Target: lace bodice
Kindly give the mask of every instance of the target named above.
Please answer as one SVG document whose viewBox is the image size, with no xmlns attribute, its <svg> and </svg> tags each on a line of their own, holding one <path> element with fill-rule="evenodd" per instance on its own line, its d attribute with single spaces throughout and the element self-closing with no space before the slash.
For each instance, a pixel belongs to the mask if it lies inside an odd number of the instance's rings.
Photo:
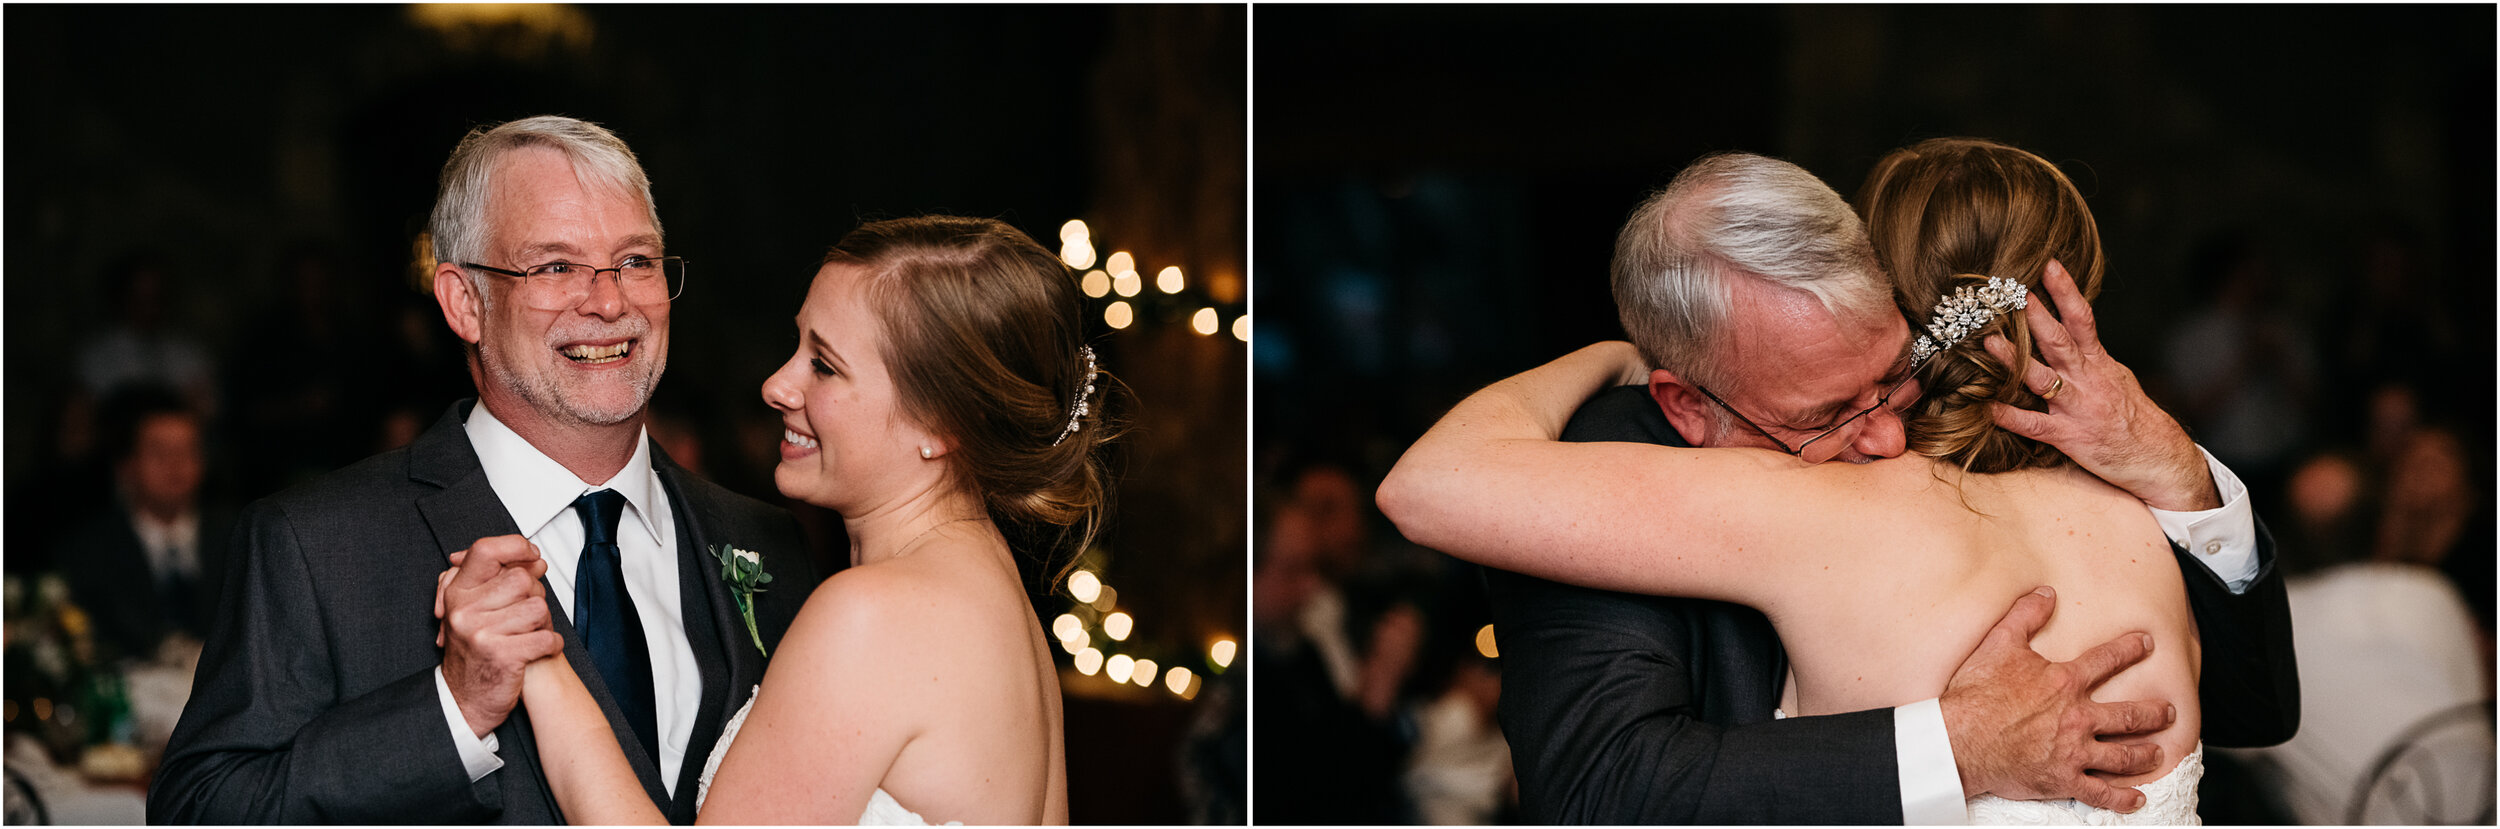
<svg viewBox="0 0 2500 829">
<path fill-rule="evenodd" d="M 1976 825 L 2201 825 L 2197 811 L 2197 787 L 2204 769 L 2202 744 L 2162 778 L 2137 787 L 2145 796 L 2145 806 L 2133 813 L 2120 813 L 2086 806 L 2074 800 L 2042 801 L 2018 801 L 1985 795 L 1967 801 L 1969 823 Z"/>
</svg>

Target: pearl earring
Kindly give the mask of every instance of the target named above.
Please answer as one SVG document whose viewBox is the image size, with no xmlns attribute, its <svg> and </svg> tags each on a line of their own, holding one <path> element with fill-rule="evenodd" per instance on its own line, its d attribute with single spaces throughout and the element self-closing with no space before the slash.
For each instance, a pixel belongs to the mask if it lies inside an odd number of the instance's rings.
<svg viewBox="0 0 2500 829">
<path fill-rule="evenodd" d="M 924 460 L 933 459 L 934 455 L 932 448 L 926 445 L 919 446 L 920 455 Z"/>
</svg>

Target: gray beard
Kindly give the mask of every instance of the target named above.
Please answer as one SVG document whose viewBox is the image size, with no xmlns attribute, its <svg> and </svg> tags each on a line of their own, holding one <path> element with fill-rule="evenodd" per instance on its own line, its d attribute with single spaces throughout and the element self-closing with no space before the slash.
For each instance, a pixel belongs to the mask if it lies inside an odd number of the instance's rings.
<svg viewBox="0 0 2500 829">
<path fill-rule="evenodd" d="M 528 404 L 533 410 L 577 425 L 594 426 L 612 426 L 630 420 L 647 406 L 658 380 L 665 370 L 665 358 L 651 364 L 650 371 L 631 377 L 636 401 L 632 408 L 621 412 L 609 412 L 590 409 L 567 397 L 542 375 L 533 383 L 512 372 L 489 370 L 495 381 Z M 478 345 L 480 365 L 490 367 L 497 363 L 489 346 L 482 341 Z"/>
</svg>

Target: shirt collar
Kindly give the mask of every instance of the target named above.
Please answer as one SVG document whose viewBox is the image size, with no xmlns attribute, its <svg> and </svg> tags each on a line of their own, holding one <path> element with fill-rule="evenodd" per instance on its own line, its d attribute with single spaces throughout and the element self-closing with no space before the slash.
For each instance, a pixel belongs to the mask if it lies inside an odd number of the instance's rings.
<svg viewBox="0 0 2500 829">
<path fill-rule="evenodd" d="M 625 497 L 631 514 L 656 545 L 662 541 L 651 513 L 659 485 L 651 461 L 647 430 L 637 435 L 634 452 L 624 467 L 606 483 L 586 483 L 497 419 L 481 399 L 463 426 L 492 487 L 524 536 L 535 537 L 545 525 L 561 515 L 580 495 L 601 489 L 613 489 Z"/>
</svg>

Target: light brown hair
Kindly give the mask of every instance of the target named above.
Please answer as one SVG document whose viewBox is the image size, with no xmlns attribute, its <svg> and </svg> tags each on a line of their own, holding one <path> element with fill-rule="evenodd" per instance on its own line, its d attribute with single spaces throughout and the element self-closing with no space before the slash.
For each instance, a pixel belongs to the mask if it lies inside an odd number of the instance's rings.
<svg viewBox="0 0 2500 829">
<path fill-rule="evenodd" d="M 1082 327 L 1084 303 L 1061 261 L 1025 234 L 997 220 L 944 216 L 873 221 L 843 237 L 823 260 L 865 268 L 868 299 L 885 330 L 884 354 L 904 415 L 951 440 L 950 473 L 973 490 L 1018 547 L 1054 585 L 1098 531 L 1109 488 L 1096 448 L 1117 436 L 1118 424 L 1105 414 L 1118 381 L 1101 371 L 1077 429 L 1061 439 L 1087 381 Z"/>
<path fill-rule="evenodd" d="M 1880 261 L 1893 278 L 1897 300 L 1916 331 L 1926 324 L 1937 301 L 1958 287 L 2002 276 L 2030 288 L 2030 301 L 2055 307 L 2040 285 L 2049 261 L 2062 262 L 2087 301 L 2097 296 L 2103 276 L 2102 251 L 2096 224 L 2078 189 L 2054 164 L 2026 151 L 1992 141 L 1938 137 L 1893 152 L 1877 163 L 1855 200 Z M 2037 411 L 2046 404 L 2020 380 L 2035 356 L 2032 333 L 2022 312 L 2014 310 L 1932 359 L 1919 374 L 1925 396 L 1903 413 L 1909 450 L 1983 473 L 2063 464 L 2068 459 L 2053 447 L 1997 427 L 1987 404 L 2000 402 Z M 1999 361 L 1980 346 L 1990 333 L 2002 334 L 2013 344 L 2016 357 L 2011 365 Z"/>
</svg>

